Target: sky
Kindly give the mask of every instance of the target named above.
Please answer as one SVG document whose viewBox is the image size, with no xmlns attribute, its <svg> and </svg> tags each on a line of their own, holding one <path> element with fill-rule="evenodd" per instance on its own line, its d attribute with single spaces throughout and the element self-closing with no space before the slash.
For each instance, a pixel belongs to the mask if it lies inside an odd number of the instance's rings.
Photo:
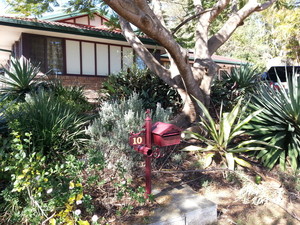
<svg viewBox="0 0 300 225">
<path fill-rule="evenodd" d="M 6 14 L 6 10 L 8 9 L 7 3 L 3 0 L 0 0 L 0 15 L 5 15 Z"/>
</svg>

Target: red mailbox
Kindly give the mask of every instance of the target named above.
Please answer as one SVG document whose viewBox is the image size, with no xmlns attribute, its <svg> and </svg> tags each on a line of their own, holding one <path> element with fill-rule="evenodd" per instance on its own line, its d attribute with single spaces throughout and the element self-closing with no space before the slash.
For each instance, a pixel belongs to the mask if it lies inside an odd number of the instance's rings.
<svg viewBox="0 0 300 225">
<path fill-rule="evenodd" d="M 156 123 L 152 125 L 152 143 L 155 145 L 162 147 L 168 146 L 175 145 L 180 143 L 181 133 L 181 129 L 172 124 L 165 123 L 161 122 L 156 122 Z"/>
<path fill-rule="evenodd" d="M 129 140 L 129 144 L 138 152 L 145 156 L 145 169 L 146 187 L 146 191 L 147 197 L 151 192 L 151 158 L 158 158 L 163 156 L 160 153 L 159 148 L 152 150 L 153 145 L 160 147 L 175 145 L 180 143 L 181 129 L 171 124 L 161 122 L 157 122 L 152 125 L 152 121 L 150 115 L 150 110 L 147 110 L 146 115 L 147 115 L 145 121 L 144 130 L 138 133 L 130 133 Z"/>
</svg>

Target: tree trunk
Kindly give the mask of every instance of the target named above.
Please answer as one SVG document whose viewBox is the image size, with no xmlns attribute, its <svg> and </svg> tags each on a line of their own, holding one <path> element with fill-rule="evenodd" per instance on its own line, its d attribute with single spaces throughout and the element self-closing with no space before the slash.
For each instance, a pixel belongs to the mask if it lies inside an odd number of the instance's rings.
<svg viewBox="0 0 300 225">
<path fill-rule="evenodd" d="M 227 41 L 239 25 L 251 14 L 256 11 L 261 11 L 267 8 L 278 0 L 267 0 L 263 1 L 251 0 L 246 1 L 237 9 L 228 13 L 228 19 L 223 24 L 220 29 L 211 36 L 209 34 L 209 29 L 212 23 L 230 4 L 230 0 L 217 0 L 213 7 L 205 10 L 201 0 L 194 0 L 195 15 L 191 17 L 196 20 L 195 33 L 194 65 L 190 66 L 188 58 L 188 51 L 182 48 L 180 44 L 175 39 L 172 32 L 168 29 L 164 20 L 160 0 L 154 0 L 150 1 L 144 0 L 104 0 L 120 17 L 122 30 L 125 37 L 137 54 L 141 57 L 148 67 L 170 86 L 177 89 L 183 101 L 183 106 L 182 113 L 174 119 L 174 123 L 183 128 L 187 127 L 199 119 L 201 111 L 196 102 L 195 98 L 199 100 L 209 107 L 210 101 L 210 90 L 213 79 L 217 71 L 217 67 L 210 56 L 215 53 L 217 49 Z M 171 69 L 165 68 L 154 58 L 132 30 L 130 23 L 133 24 L 164 48 L 168 54 L 171 64 Z"/>
</svg>

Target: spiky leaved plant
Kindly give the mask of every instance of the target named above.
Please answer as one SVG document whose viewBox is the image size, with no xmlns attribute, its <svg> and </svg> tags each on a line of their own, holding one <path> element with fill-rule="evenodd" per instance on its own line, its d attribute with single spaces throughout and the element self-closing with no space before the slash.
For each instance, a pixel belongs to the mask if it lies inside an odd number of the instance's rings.
<svg viewBox="0 0 300 225">
<path fill-rule="evenodd" d="M 227 72 L 222 75 L 221 79 L 214 80 L 212 87 L 211 100 L 214 106 L 218 109 L 222 106 L 220 105 L 223 104 L 223 110 L 227 111 L 231 111 L 232 109 L 237 103 L 240 98 L 248 99 L 249 94 L 252 94 L 258 81 L 257 69 L 252 66 L 248 64 L 246 64 L 239 67 L 233 68 L 231 72 L 227 74 Z"/>
<path fill-rule="evenodd" d="M 201 119 L 200 125 L 201 129 L 207 130 L 207 136 L 204 136 L 197 133 L 191 133 L 193 137 L 201 141 L 203 141 L 206 146 L 205 147 L 195 146 L 191 145 L 183 149 L 183 151 L 201 151 L 209 153 L 207 159 L 210 163 L 213 157 L 220 158 L 226 162 L 228 168 L 232 170 L 235 168 L 235 162 L 243 166 L 250 167 L 251 165 L 247 162 L 237 156 L 238 153 L 252 151 L 256 151 L 263 150 L 265 147 L 255 146 L 250 147 L 249 145 L 258 144 L 267 144 L 263 142 L 255 140 L 245 140 L 237 143 L 236 144 L 234 140 L 241 135 L 245 134 L 245 129 L 244 131 L 242 127 L 262 111 L 260 110 L 255 111 L 248 115 L 244 115 L 246 114 L 247 105 L 242 106 L 242 100 L 241 98 L 234 107 L 231 112 L 223 112 L 221 107 L 220 114 L 220 118 L 219 123 L 216 123 L 209 113 L 205 106 L 199 101 L 197 101 L 199 106 L 202 110 L 204 115 Z M 207 165 L 211 164 L 206 162 L 205 164 Z"/>
<path fill-rule="evenodd" d="M 38 74 L 40 70 L 40 67 L 38 66 L 33 65 L 30 61 L 23 57 L 19 59 L 11 58 L 11 62 L 10 69 L 8 69 L 4 68 L 5 74 L 4 76 L 0 76 L 0 80 L 4 85 L 4 87 L 0 89 L 0 92 L 15 97 L 24 97 L 26 93 L 30 92 L 32 90 L 36 87 L 37 81 L 36 83 L 35 79 Z"/>
<path fill-rule="evenodd" d="M 260 90 L 258 95 L 254 96 L 253 101 L 252 108 L 254 111 L 258 109 L 262 109 L 264 110 L 252 120 L 247 127 L 253 136 L 280 148 L 269 147 L 265 150 L 261 151 L 257 155 L 267 167 L 272 168 L 277 163 L 279 163 L 282 169 L 285 169 L 287 162 L 294 170 L 299 168 L 300 152 L 300 79 L 294 74 L 291 76 L 287 76 L 287 83 L 288 89 L 284 88 L 282 83 L 278 81 L 280 88 L 275 90 L 267 84 L 261 85 Z"/>
<path fill-rule="evenodd" d="M 13 130 L 23 134 L 27 132 L 32 132 L 32 141 L 34 146 L 42 151 L 44 155 L 50 155 L 55 158 L 63 158 L 66 153 L 71 153 L 78 154 L 82 152 L 84 146 L 87 142 L 87 137 L 85 133 L 85 127 L 90 119 L 84 115 L 79 115 L 77 110 L 73 107 L 51 93 L 41 90 L 37 93 L 29 94 L 25 96 L 25 102 L 20 105 L 17 110 L 14 111 L 12 115 L 6 115 L 9 122 L 9 127 Z"/>
</svg>

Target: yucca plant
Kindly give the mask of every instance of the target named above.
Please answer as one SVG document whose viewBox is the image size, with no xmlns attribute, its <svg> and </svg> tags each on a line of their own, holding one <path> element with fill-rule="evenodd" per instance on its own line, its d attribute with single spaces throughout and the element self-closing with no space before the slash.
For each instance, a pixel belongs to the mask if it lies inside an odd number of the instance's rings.
<svg viewBox="0 0 300 225">
<path fill-rule="evenodd" d="M 269 147 L 265 150 L 262 151 L 256 156 L 262 160 L 265 166 L 272 168 L 278 163 L 279 163 L 282 169 L 285 169 L 287 163 L 295 170 L 299 168 L 300 152 L 300 79 L 294 74 L 291 76 L 287 76 L 287 81 L 288 91 L 284 88 L 282 83 L 278 81 L 280 88 L 275 90 L 267 84 L 261 85 L 260 90 L 258 95 L 254 96 L 253 100 L 252 109 L 255 110 L 263 108 L 263 111 L 255 117 L 247 127 L 252 135 L 261 140 L 281 148 Z"/>
<path fill-rule="evenodd" d="M 238 157 L 238 153 L 263 150 L 265 147 L 257 146 L 249 146 L 255 144 L 267 144 L 263 142 L 255 140 L 245 140 L 238 143 L 235 142 L 235 139 L 240 136 L 245 134 L 245 130 L 243 130 L 243 126 L 248 123 L 252 119 L 263 110 L 258 110 L 253 112 L 247 116 L 245 116 L 247 107 L 246 105 L 242 106 L 242 100 L 241 98 L 234 107 L 231 112 L 223 112 L 221 107 L 220 114 L 220 118 L 219 123 L 216 123 L 209 113 L 205 106 L 199 101 L 197 101 L 199 106 L 202 110 L 204 115 L 205 116 L 201 117 L 200 127 L 206 131 L 208 135 L 204 136 L 197 133 L 189 132 L 195 138 L 203 142 L 207 146 L 203 147 L 191 145 L 183 149 L 183 151 L 201 151 L 209 153 L 207 160 L 211 161 L 213 157 L 222 159 L 222 161 L 225 161 L 229 169 L 233 170 L 235 166 L 235 162 L 243 166 L 248 167 L 252 166 L 248 162 Z M 211 164 L 206 162 L 206 165 Z"/>
<path fill-rule="evenodd" d="M 40 70 L 39 66 L 34 66 L 30 61 L 25 58 L 18 59 L 12 58 L 11 57 L 11 62 L 10 69 L 8 69 L 4 68 L 5 75 L 4 76 L 0 76 L 0 80 L 4 85 L 4 87 L 0 89 L 0 93 L 4 93 L 14 97 L 20 97 L 20 96 L 24 97 L 26 92 L 27 93 L 33 90 L 36 86 L 36 81 L 34 80 L 38 74 Z"/>
</svg>

